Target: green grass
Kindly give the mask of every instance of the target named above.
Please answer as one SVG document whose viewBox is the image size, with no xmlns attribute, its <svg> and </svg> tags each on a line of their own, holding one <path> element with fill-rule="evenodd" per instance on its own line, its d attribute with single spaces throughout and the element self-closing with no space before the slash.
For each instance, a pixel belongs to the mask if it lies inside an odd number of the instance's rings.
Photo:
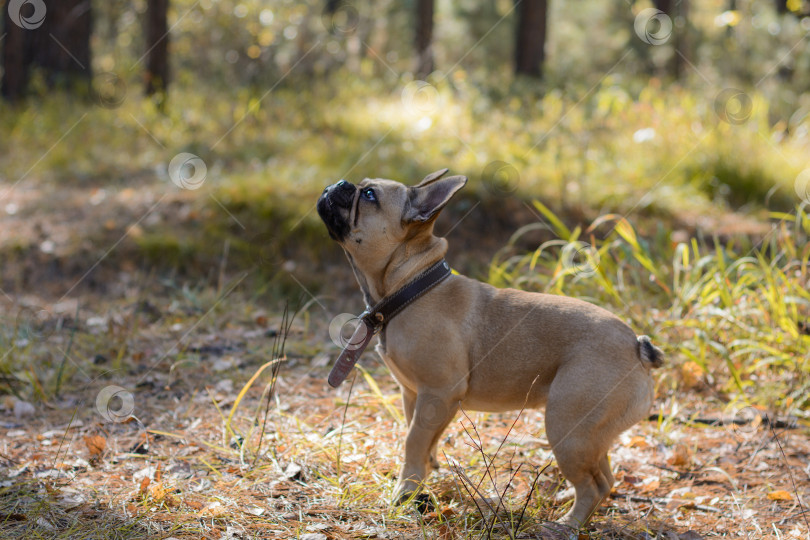
<svg viewBox="0 0 810 540">
<path fill-rule="evenodd" d="M 793 214 L 773 213 L 773 230 L 756 243 L 744 238 L 723 243 L 716 238 L 696 239 L 675 243 L 666 234 L 655 238 L 642 238 L 628 220 L 618 215 L 606 215 L 594 221 L 587 229 L 568 229 L 550 210 L 536 201 L 537 210 L 545 216 L 558 239 L 546 241 L 535 250 L 525 254 L 509 245 L 491 264 L 489 278 L 491 284 L 586 298 L 621 314 L 636 330 L 650 334 L 666 351 L 670 367 L 665 381 L 675 389 L 678 385 L 678 367 L 689 361 L 698 366 L 706 385 L 739 400 L 754 403 L 776 412 L 792 414 L 807 410 L 810 385 L 810 335 L 807 330 L 810 313 L 810 245 L 806 242 L 810 233 L 810 217 L 802 206 Z M 516 242 L 522 234 L 518 232 L 512 240 Z"/>
</svg>

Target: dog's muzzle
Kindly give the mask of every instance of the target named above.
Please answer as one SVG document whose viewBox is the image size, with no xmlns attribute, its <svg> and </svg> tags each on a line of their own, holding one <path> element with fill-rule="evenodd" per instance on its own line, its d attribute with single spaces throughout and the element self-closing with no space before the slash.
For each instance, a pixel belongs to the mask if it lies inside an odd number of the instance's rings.
<svg viewBox="0 0 810 540">
<path fill-rule="evenodd" d="M 330 236 L 339 242 L 343 241 L 350 229 L 349 217 L 356 190 L 356 186 L 344 180 L 340 181 L 325 188 L 318 200 L 316 207 L 319 215 L 326 226 Z"/>
</svg>

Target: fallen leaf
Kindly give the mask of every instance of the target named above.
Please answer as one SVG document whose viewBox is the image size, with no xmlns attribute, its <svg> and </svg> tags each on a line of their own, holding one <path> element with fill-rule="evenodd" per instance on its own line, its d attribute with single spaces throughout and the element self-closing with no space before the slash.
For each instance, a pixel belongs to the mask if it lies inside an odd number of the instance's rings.
<svg viewBox="0 0 810 540">
<path fill-rule="evenodd" d="M 693 388 L 699 385 L 704 372 L 702 367 L 694 361 L 687 361 L 681 366 L 680 373 L 682 381 L 687 388 Z"/>
<path fill-rule="evenodd" d="M 188 506 L 196 510 L 200 510 L 203 508 L 203 504 L 197 501 L 192 500 L 188 499 L 184 499 L 183 502 Z"/>
<path fill-rule="evenodd" d="M 210 503 L 201 510 L 200 509 L 199 515 L 207 517 L 217 517 L 222 515 L 226 513 L 226 509 L 219 501 L 215 501 Z"/>
<path fill-rule="evenodd" d="M 649 444 L 643 436 L 633 436 L 630 440 L 627 445 L 630 448 L 636 447 L 637 448 L 646 448 L 650 446 Z"/>
<path fill-rule="evenodd" d="M 768 499 L 778 501 L 791 501 L 793 497 L 790 493 L 784 490 L 777 490 L 767 494 Z"/>
<path fill-rule="evenodd" d="M 645 483 L 641 489 L 641 493 L 649 493 L 654 491 L 660 487 L 660 479 L 655 478 L 649 481 L 645 481 Z"/>
<path fill-rule="evenodd" d="M 163 500 L 166 495 L 167 491 L 161 482 L 156 481 L 149 486 L 148 491 L 150 496 L 154 501 L 159 502 Z"/>
<path fill-rule="evenodd" d="M 141 495 L 146 494 L 147 490 L 148 487 L 151 481 L 149 477 L 145 476 L 141 481 L 139 491 Z"/>
<path fill-rule="evenodd" d="M 89 451 L 91 458 L 95 458 L 100 457 L 103 453 L 106 447 L 106 439 L 99 435 L 88 435 L 84 437 L 85 443 Z"/>
<path fill-rule="evenodd" d="M 622 479 L 622 481 L 630 485 L 634 485 L 638 484 L 642 482 L 642 478 L 636 476 L 630 475 L 625 474 Z"/>
<path fill-rule="evenodd" d="M 682 468 L 687 467 L 692 463 L 692 453 L 688 446 L 684 444 L 679 444 L 673 448 L 673 453 L 667 461 L 668 464 L 674 467 L 678 467 Z"/>
</svg>

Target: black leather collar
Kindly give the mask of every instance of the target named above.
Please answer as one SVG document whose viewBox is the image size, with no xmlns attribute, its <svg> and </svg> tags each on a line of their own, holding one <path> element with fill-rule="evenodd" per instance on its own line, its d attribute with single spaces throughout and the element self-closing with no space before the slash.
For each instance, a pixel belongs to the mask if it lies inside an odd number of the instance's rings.
<svg viewBox="0 0 810 540">
<path fill-rule="evenodd" d="M 329 375 L 328 381 L 331 387 L 338 387 L 345 379 L 374 335 L 379 331 L 395 316 L 411 303 L 426 293 L 453 273 L 445 260 L 441 259 L 394 293 L 384 298 L 372 307 L 367 307 L 366 311 L 358 317 L 361 322 L 339 356 Z"/>
</svg>

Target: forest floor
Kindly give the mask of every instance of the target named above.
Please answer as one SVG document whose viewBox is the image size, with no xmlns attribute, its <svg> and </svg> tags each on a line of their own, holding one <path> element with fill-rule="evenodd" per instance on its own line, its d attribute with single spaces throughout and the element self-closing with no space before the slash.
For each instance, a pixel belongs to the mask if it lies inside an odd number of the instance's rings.
<svg viewBox="0 0 810 540">
<path fill-rule="evenodd" d="M 402 453 L 404 428 L 396 385 L 372 354 L 367 353 L 355 381 L 334 391 L 325 383 L 334 347 L 322 340 L 328 330 L 314 313 L 307 325 L 294 320 L 271 399 L 267 401 L 269 370 L 243 395 L 241 390 L 271 355 L 278 320 L 233 297 L 228 306 L 201 317 L 194 306 L 152 305 L 166 314 L 133 322 L 145 308 L 125 302 L 105 306 L 104 314 L 87 320 L 65 319 L 76 348 L 90 351 L 91 342 L 100 347 L 94 356 L 66 354 L 71 383 L 28 415 L 15 397 L 5 398 L 0 445 L 0 515 L 5 537 L 28 538 L 385 538 L 481 538 L 490 527 L 494 538 L 543 538 L 544 521 L 563 514 L 572 496 L 557 470 L 543 433 L 542 412 L 492 414 L 464 413 L 450 426 L 442 445 L 441 469 L 428 482 L 433 499 L 427 511 L 388 507 Z M 730 411 L 711 391 L 674 392 L 659 388 L 652 416 L 623 434 L 611 453 L 617 485 L 580 538 L 808 538 L 806 503 L 810 488 L 810 445 L 807 428 L 784 420 L 764 423 L 756 410 Z M 129 325 L 138 325 L 128 339 L 126 359 L 118 363 L 102 345 Z M 52 334 L 48 346 L 66 352 L 68 342 Z M 120 410 L 133 414 L 120 423 L 113 414 Z M 499 506 L 496 520 L 487 505 Z"/>
<path fill-rule="evenodd" d="M 156 277 L 122 256 L 83 259 L 75 253 L 127 251 L 141 230 L 168 220 L 170 225 L 193 214 L 180 195 L 151 210 L 160 197 L 147 190 L 80 191 L 67 188 L 33 204 L 34 193 L 18 190 L 0 211 L 6 252 L 5 289 L 0 298 L 11 347 L 4 353 L 3 399 L 0 403 L 0 527 L 7 538 L 299 538 L 310 540 L 354 538 L 555 538 L 548 522 L 564 514 L 573 495 L 560 475 L 544 435 L 542 411 L 489 414 L 465 412 L 448 429 L 441 448 L 440 469 L 429 479 L 430 502 L 393 508 L 389 504 L 402 456 L 405 429 L 397 387 L 373 352 L 366 352 L 353 379 L 336 390 L 327 385 L 326 376 L 338 350 L 328 337 L 331 317 L 362 306 L 343 262 L 329 272 L 334 289 L 313 297 L 294 264 L 280 265 L 300 288 L 290 298 L 303 298 L 304 306 L 285 333 L 284 302 L 254 287 L 238 266 L 224 262 L 210 272 L 213 284 L 190 284 L 180 277 Z M 666 373 L 677 368 L 675 358 L 669 369 L 660 370 L 652 416 L 623 434 L 611 453 L 617 485 L 579 538 L 687 539 L 721 537 L 800 539 L 810 537 L 810 427 L 802 419 L 776 418 L 767 409 L 730 407 L 728 398 L 698 376 L 676 387 Z M 14 238 L 36 238 L 35 249 L 9 249 Z M 280 340 L 288 335 L 280 362 Z"/>
</svg>

